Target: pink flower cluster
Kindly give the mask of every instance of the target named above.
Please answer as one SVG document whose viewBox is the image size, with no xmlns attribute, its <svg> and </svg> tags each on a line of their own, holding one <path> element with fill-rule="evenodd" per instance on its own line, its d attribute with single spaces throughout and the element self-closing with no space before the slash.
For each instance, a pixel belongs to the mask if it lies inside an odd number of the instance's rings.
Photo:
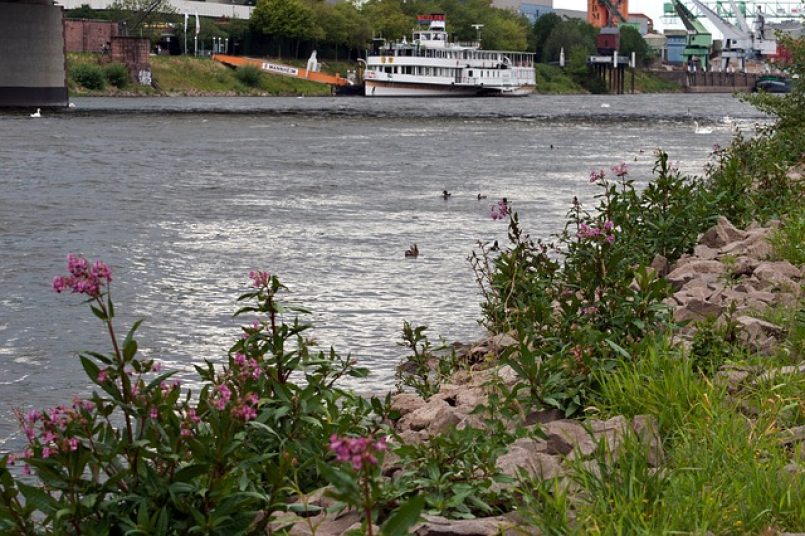
<svg viewBox="0 0 805 536">
<path fill-rule="evenodd" d="M 259 397 L 256 393 L 252 392 L 241 399 L 240 403 L 231 410 L 233 416 L 241 418 L 245 421 L 249 421 L 255 419 L 257 416 L 256 408 L 259 401 Z"/>
<path fill-rule="evenodd" d="M 226 384 L 221 384 L 215 386 L 213 390 L 214 392 L 213 399 L 211 405 L 220 411 L 224 410 L 226 406 L 229 402 L 231 398 L 231 391 Z"/>
<path fill-rule="evenodd" d="M 270 274 L 265 271 L 250 271 L 249 276 L 253 282 L 253 286 L 257 288 L 269 286 L 270 280 Z"/>
<path fill-rule="evenodd" d="M 591 171 L 590 176 L 589 183 L 594 183 L 605 180 L 604 179 L 606 174 L 605 174 L 604 170 L 600 169 L 599 170 L 595 170 Z"/>
<path fill-rule="evenodd" d="M 76 431 L 72 424 L 84 429 L 92 418 L 90 414 L 95 408 L 95 403 L 74 396 L 72 407 L 60 406 L 46 410 L 31 410 L 25 415 L 17 413 L 30 447 L 20 457 L 26 459 L 32 459 L 37 451 L 42 459 L 47 459 L 60 453 L 68 453 L 77 451 L 80 445 L 80 439 L 74 436 Z M 24 474 L 30 474 L 30 467 L 26 464 L 23 469 Z M 13 454 L 10 458 L 12 464 L 19 457 Z"/>
<path fill-rule="evenodd" d="M 627 164 L 624 162 L 620 164 L 612 167 L 611 169 L 614 174 L 618 177 L 623 177 L 627 175 L 628 173 L 628 168 Z"/>
<path fill-rule="evenodd" d="M 111 271 L 109 266 L 99 260 L 95 261 L 92 265 L 84 258 L 71 253 L 68 255 L 67 266 L 70 275 L 66 276 L 57 276 L 53 278 L 52 286 L 53 290 L 60 293 L 69 288 L 74 293 L 84 294 L 93 298 L 97 298 L 101 293 L 104 285 L 111 282 Z"/>
<path fill-rule="evenodd" d="M 583 239 L 592 240 L 602 238 L 611 244 L 615 241 L 615 237 L 613 233 L 614 225 L 612 221 L 607 220 L 601 228 L 586 223 L 582 223 L 579 225 L 579 229 L 577 233 L 577 237 Z"/>
<path fill-rule="evenodd" d="M 353 469 L 359 471 L 370 466 L 376 465 L 378 461 L 376 455 L 380 452 L 387 450 L 387 445 L 386 438 L 382 437 L 376 441 L 370 437 L 359 437 L 355 438 L 345 437 L 341 438 L 335 435 L 331 435 L 329 449 L 336 454 L 336 460 L 340 462 L 351 462 Z"/>
<path fill-rule="evenodd" d="M 496 205 L 492 205 L 490 212 L 490 217 L 495 220 L 503 219 L 508 216 L 510 212 L 510 208 L 508 202 L 506 198 L 502 198 L 502 199 L 498 201 Z"/>
<path fill-rule="evenodd" d="M 240 368 L 239 375 L 240 379 L 249 379 L 258 380 L 262 374 L 262 369 L 257 361 L 252 358 L 247 358 L 243 353 L 237 353 L 234 358 L 234 363 Z"/>
<path fill-rule="evenodd" d="M 180 433 L 182 437 L 190 437 L 194 435 L 194 427 L 202 420 L 198 416 L 195 408 L 188 408 L 186 411 L 186 415 L 181 425 Z"/>
</svg>

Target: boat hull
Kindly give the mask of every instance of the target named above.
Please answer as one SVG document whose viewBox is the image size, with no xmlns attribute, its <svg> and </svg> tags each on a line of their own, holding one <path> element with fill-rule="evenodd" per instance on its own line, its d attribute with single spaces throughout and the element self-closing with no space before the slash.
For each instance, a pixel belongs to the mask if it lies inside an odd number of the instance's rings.
<svg viewBox="0 0 805 536">
<path fill-rule="evenodd" d="M 455 85 L 383 81 L 373 80 L 365 80 L 365 95 L 369 97 L 465 97 L 488 96 L 527 96 L 535 90 L 534 86 L 521 86 L 509 88 L 490 87 L 466 85 Z"/>
</svg>

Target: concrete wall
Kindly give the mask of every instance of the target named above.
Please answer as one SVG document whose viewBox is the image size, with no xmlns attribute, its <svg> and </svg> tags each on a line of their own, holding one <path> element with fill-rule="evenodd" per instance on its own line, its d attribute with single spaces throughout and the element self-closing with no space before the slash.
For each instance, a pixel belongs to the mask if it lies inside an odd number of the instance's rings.
<svg viewBox="0 0 805 536">
<path fill-rule="evenodd" d="M 56 6 L 0 2 L 0 42 L 2 50 L 0 57 L 0 107 L 66 106 L 68 102 L 66 79 L 62 7 Z"/>
<path fill-rule="evenodd" d="M 69 19 L 64 21 L 65 33 L 65 46 L 67 52 L 100 52 L 106 43 L 111 44 L 112 38 L 118 34 L 118 28 L 117 23 L 109 21 L 89 20 L 77 20 Z"/>
</svg>

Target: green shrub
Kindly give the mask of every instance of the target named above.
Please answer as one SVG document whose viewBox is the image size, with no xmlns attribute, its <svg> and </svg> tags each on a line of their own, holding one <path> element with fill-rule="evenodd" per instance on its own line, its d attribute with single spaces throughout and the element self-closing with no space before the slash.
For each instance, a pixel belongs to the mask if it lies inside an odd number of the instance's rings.
<svg viewBox="0 0 805 536">
<path fill-rule="evenodd" d="M 125 65 L 117 63 L 112 63 L 105 66 L 104 71 L 107 82 L 115 87 L 120 89 L 125 87 L 129 82 L 129 72 Z"/>
<path fill-rule="evenodd" d="M 772 235 L 771 240 L 776 256 L 797 266 L 805 264 L 805 210 L 800 206 L 787 217 L 783 219 L 782 224 Z"/>
<path fill-rule="evenodd" d="M 100 90 L 104 89 L 106 82 L 104 71 L 99 66 L 88 64 L 80 64 L 75 66 L 70 75 L 75 82 L 87 89 L 94 90 Z"/>
<path fill-rule="evenodd" d="M 243 84 L 249 87 L 259 87 L 263 77 L 262 73 L 258 68 L 251 66 L 245 66 L 237 69 L 235 73 L 236 78 Z"/>
</svg>

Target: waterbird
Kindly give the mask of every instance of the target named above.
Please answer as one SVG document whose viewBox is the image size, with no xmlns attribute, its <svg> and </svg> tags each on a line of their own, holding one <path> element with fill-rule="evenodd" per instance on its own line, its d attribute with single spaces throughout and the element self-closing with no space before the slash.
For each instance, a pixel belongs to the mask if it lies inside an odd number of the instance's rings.
<svg viewBox="0 0 805 536">
<path fill-rule="evenodd" d="M 483 195 L 480 193 L 478 193 L 477 198 L 479 200 L 486 199 L 487 197 L 487 195 Z"/>
<path fill-rule="evenodd" d="M 443 189 L 442 196 L 444 200 L 450 199 L 448 198 L 453 194 L 449 193 L 446 189 L 444 191 Z"/>
<path fill-rule="evenodd" d="M 703 127 L 699 125 L 697 121 L 694 121 L 694 132 L 697 134 L 709 134 L 713 132 L 713 129 L 709 127 Z"/>
<path fill-rule="evenodd" d="M 74 108 L 76 107 L 75 103 L 71 102 L 68 105 L 69 108 Z"/>
<path fill-rule="evenodd" d="M 599 106 L 602 108 L 610 108 L 610 104 L 608 103 L 603 103 Z"/>
<path fill-rule="evenodd" d="M 419 253 L 418 247 L 416 243 L 414 243 L 410 245 L 410 246 L 405 252 L 405 257 L 408 258 L 414 258 L 418 257 Z"/>
<path fill-rule="evenodd" d="M 35 113 L 30 114 L 30 117 L 34 118 L 38 118 L 41 117 L 41 109 L 39 108 L 37 108 Z"/>
</svg>

